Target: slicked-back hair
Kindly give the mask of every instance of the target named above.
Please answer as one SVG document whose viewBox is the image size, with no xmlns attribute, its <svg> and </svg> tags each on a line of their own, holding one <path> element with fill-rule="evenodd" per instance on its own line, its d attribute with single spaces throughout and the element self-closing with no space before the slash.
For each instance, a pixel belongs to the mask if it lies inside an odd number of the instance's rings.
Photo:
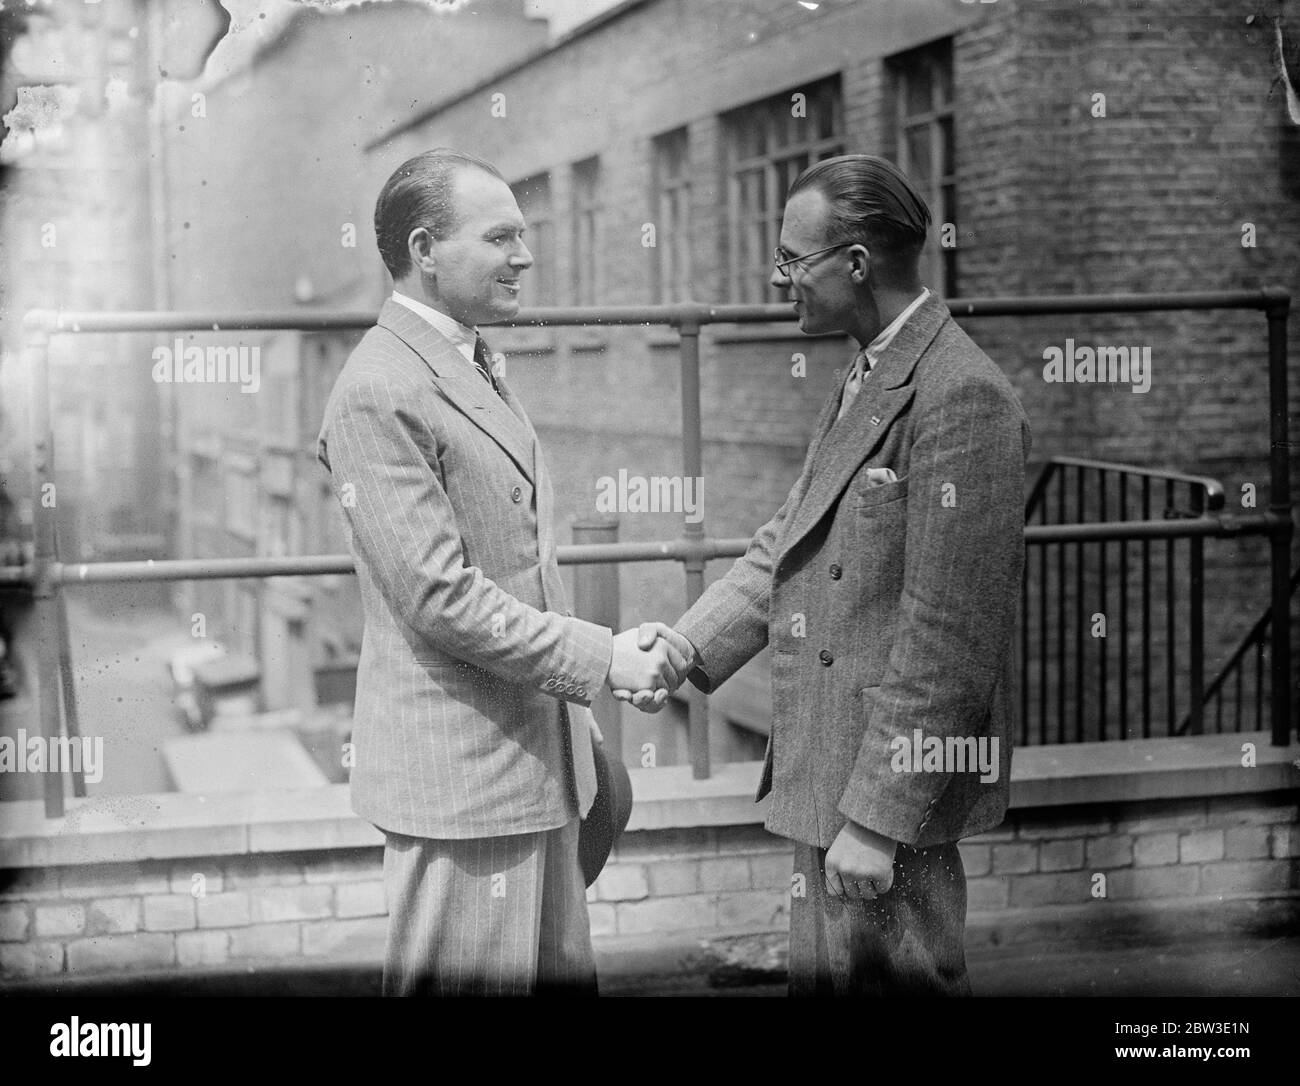
<svg viewBox="0 0 1300 1086">
<path fill-rule="evenodd" d="M 848 154 L 822 160 L 803 170 L 790 188 L 787 199 L 802 190 L 818 190 L 829 202 L 827 243 L 861 242 L 891 270 L 905 270 L 916 261 L 924 244 L 932 215 L 925 201 L 908 178 L 892 163 L 875 155 Z"/>
<path fill-rule="evenodd" d="M 504 181 L 502 174 L 490 163 L 473 155 L 448 148 L 435 148 L 410 158 L 394 171 L 379 194 L 374 213 L 374 225 L 379 250 L 386 267 L 395 280 L 403 278 L 412 269 L 407 244 L 411 232 L 419 227 L 427 228 L 435 240 L 442 240 L 451 235 L 457 227 L 453 195 L 453 183 L 457 172 L 463 169 L 479 169 Z"/>
</svg>

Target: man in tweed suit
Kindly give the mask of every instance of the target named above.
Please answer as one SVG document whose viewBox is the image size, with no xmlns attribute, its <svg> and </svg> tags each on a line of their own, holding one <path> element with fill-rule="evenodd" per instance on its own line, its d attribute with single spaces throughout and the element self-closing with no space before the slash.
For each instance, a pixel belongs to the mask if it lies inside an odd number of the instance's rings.
<svg viewBox="0 0 1300 1086">
<path fill-rule="evenodd" d="M 923 200 L 904 176 L 883 158 L 851 154 L 817 163 L 797 178 L 788 196 L 772 284 L 789 289 L 803 333 L 848 332 L 862 347 L 818 419 L 801 474 L 782 507 L 757 533 L 744 556 L 675 626 L 699 654 L 691 680 L 712 691 L 767 644 L 772 648 L 773 721 L 758 797 L 772 793 L 766 827 L 796 841 L 794 894 L 792 898 L 790 981 L 792 994 L 969 994 L 963 942 L 967 890 L 957 840 L 995 827 L 1006 813 L 1013 730 L 1013 628 L 1023 568 L 1024 465 L 1031 444 L 1028 422 L 1006 377 L 951 319 L 944 304 L 921 285 L 918 264 L 930 217 Z M 645 625 L 646 642 L 667 627 Z"/>
<path fill-rule="evenodd" d="M 327 404 L 317 450 L 345 512 L 361 590 L 365 625 L 354 712 L 353 808 L 385 833 L 384 878 L 390 920 L 384 975 L 385 994 L 521 993 L 556 986 L 594 989 L 595 977 L 577 832 L 596 794 L 591 741 L 599 736 L 588 707 L 604 682 L 637 690 L 661 688 L 685 662 L 662 642 L 649 652 L 637 649 L 635 630 L 619 635 L 570 615 L 556 563 L 552 487 L 532 425 L 499 370 L 494 371 L 477 326 L 516 314 L 522 273 L 532 264 L 516 199 L 494 167 L 474 157 L 439 148 L 399 166 L 380 194 L 374 215 L 378 245 L 396 289 L 342 370 Z"/>
</svg>

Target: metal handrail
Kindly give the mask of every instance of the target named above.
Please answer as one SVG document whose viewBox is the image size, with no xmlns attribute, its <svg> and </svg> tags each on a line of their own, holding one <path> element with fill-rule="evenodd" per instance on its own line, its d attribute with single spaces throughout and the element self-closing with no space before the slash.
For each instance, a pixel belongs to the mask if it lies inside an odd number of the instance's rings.
<svg viewBox="0 0 1300 1086">
<path fill-rule="evenodd" d="M 1150 536 L 1252 532 L 1269 535 L 1272 543 L 1273 598 L 1279 614 L 1285 607 L 1292 525 L 1289 477 L 1286 325 L 1291 297 L 1279 287 L 1260 290 L 1140 295 L 1097 295 L 955 300 L 948 307 L 955 317 L 1031 316 L 1086 313 L 1240 309 L 1263 311 L 1268 319 L 1271 499 L 1268 513 L 1204 523 L 1197 521 L 1035 526 L 1025 533 L 1064 533 L 1067 538 L 1098 538 L 1086 533 L 1111 530 Z M 63 585 L 121 580 L 340 573 L 339 556 L 234 560 L 182 560 L 148 563 L 66 563 L 59 560 L 53 513 L 37 501 L 34 511 L 35 556 L 32 573 L 39 644 L 37 679 L 42 735 L 51 739 L 60 733 L 58 636 Z M 105 313 L 34 310 L 24 316 L 23 325 L 35 378 L 31 383 L 37 493 L 53 476 L 53 438 L 49 396 L 48 342 L 53 335 L 163 331 L 356 330 L 374 324 L 373 312 L 328 313 L 299 310 L 252 314 L 201 312 L 133 312 Z M 522 310 L 509 326 L 668 325 L 680 333 L 684 475 L 698 478 L 702 473 L 702 432 L 700 412 L 699 339 L 703 326 L 720 323 L 770 323 L 794 319 L 789 305 L 706 305 L 687 303 L 665 306 L 563 307 Z M 597 550 L 568 551 L 567 561 L 675 560 L 684 563 L 688 607 L 702 595 L 705 563 L 738 543 L 707 539 L 702 518 L 684 522 L 683 537 L 674 543 L 593 545 Z M 1273 742 L 1284 746 L 1288 741 L 1290 690 L 1285 670 L 1290 660 L 1289 623 L 1273 624 Z M 705 696 L 693 688 L 688 693 L 691 760 L 696 778 L 710 775 Z M 64 805 L 62 774 L 46 774 L 45 801 L 47 817 L 61 817 Z M 250 561 L 254 573 L 231 564 Z"/>
<path fill-rule="evenodd" d="M 1238 646 L 1230 655 L 1216 676 L 1206 687 L 1204 693 L 1205 702 L 1215 701 L 1217 711 L 1221 723 L 1222 703 L 1221 694 L 1232 674 L 1238 675 L 1238 701 L 1240 701 L 1240 669 L 1248 653 L 1252 648 L 1261 653 L 1265 641 L 1264 634 L 1274 617 L 1274 608 L 1270 605 L 1253 624 Z M 1187 713 L 1174 734 L 1185 735 L 1194 722 L 1195 714 Z M 1300 566 L 1292 572 L 1290 579 L 1290 593 L 1293 598 L 1300 583 Z M 1238 704 L 1238 718 L 1236 731 L 1240 731 L 1240 704 Z M 1257 688 L 1257 697 L 1261 693 Z"/>
<path fill-rule="evenodd" d="M 1225 503 L 1225 495 L 1221 482 L 1211 477 L 1080 457 L 1053 455 L 1045 464 L 1034 484 L 1026 504 L 1026 517 L 1030 516 L 1037 511 L 1048 486 L 1068 468 L 1086 469 L 1164 482 L 1187 484 L 1201 488 L 1206 510 L 1215 511 L 1222 509 Z"/>
</svg>

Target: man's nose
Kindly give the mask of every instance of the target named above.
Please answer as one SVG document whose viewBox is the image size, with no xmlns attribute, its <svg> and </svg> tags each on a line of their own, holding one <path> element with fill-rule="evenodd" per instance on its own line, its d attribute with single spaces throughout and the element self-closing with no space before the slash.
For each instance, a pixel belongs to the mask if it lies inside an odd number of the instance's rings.
<svg viewBox="0 0 1300 1086">
<path fill-rule="evenodd" d="M 789 276 L 779 267 L 774 266 L 768 283 L 774 287 L 780 289 L 788 289 L 791 284 Z"/>
<path fill-rule="evenodd" d="M 532 266 L 534 259 L 530 251 L 521 239 L 518 244 L 518 247 L 514 255 L 510 258 L 511 265 L 521 270 L 526 269 Z"/>
</svg>

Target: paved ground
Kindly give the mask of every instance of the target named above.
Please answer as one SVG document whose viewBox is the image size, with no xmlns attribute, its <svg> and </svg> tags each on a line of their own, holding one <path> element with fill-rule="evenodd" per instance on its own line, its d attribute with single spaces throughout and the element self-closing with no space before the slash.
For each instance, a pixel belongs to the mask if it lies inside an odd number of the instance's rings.
<svg viewBox="0 0 1300 1086">
<path fill-rule="evenodd" d="M 977 997 L 1248 996 L 1300 996 L 1300 935 L 1268 940 L 1222 939 L 1155 948 L 1121 948 L 1061 953 L 1049 947 L 977 950 L 968 954 L 973 990 Z M 739 998 L 786 996 L 781 939 L 760 937 L 771 952 L 765 954 L 753 939 L 743 955 L 702 948 L 692 953 L 685 943 L 648 939 L 601 941 L 598 948 L 602 993 L 612 998 L 633 996 Z M 222 971 L 125 975 L 109 978 L 61 978 L 0 985 L 0 995 L 231 995 L 378 996 L 381 976 L 374 963 L 334 964 L 288 968 L 276 965 Z"/>
<path fill-rule="evenodd" d="M 185 732 L 172 698 L 172 684 L 164 662 L 172 651 L 193 643 L 186 623 L 155 606 L 123 596 L 109 604 L 93 605 L 83 593 L 70 591 L 67 598 L 77 700 L 83 735 L 104 737 L 104 776 L 99 784 L 88 784 L 88 795 L 133 794 L 167 791 L 171 788 L 160 752 L 165 739 Z M 22 697 L 0 703 L 0 734 L 14 736 L 20 726 L 32 734 L 37 728 L 35 699 Z M 41 796 L 41 779 L 30 774 L 0 774 L 0 800 L 35 799 Z"/>
<path fill-rule="evenodd" d="M 980 997 L 1019 996 L 1300 996 L 1300 938 L 1299 934 L 1275 939 L 1219 938 L 1158 947 L 1121 947 L 1065 951 L 1049 946 L 974 949 L 967 953 L 973 991 Z M 654 956 L 650 948 L 603 946 L 602 988 L 609 995 L 785 995 L 784 947 L 782 938 L 764 937 L 766 948 L 751 940 L 751 946 L 739 954 L 711 952 L 700 955 L 698 970 L 691 971 L 689 958 L 678 958 L 679 971 L 647 975 Z"/>
</svg>

